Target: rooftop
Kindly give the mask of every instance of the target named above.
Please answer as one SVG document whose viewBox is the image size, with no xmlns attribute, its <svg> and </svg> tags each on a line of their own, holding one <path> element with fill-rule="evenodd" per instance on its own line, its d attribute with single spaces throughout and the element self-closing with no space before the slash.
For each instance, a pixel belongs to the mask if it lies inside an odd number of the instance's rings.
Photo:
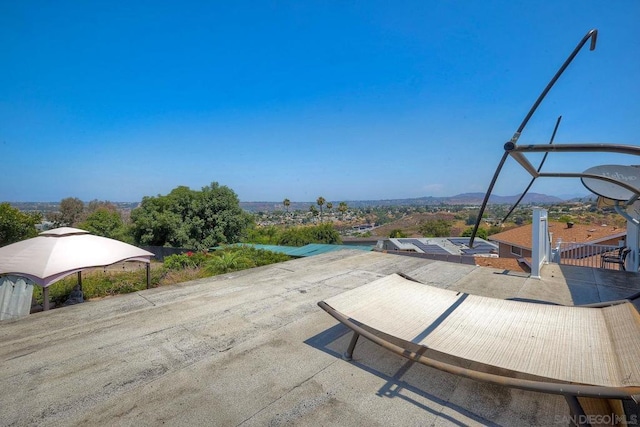
<svg viewBox="0 0 640 427">
<path fill-rule="evenodd" d="M 604 224 L 574 224 L 570 229 L 565 222 L 549 221 L 549 231 L 553 238 L 552 244 L 554 244 L 560 239 L 564 242 L 588 242 L 593 244 L 610 239 L 618 237 L 620 238 L 626 235 L 626 229 Z M 528 249 L 532 248 L 532 224 L 528 224 L 519 227 L 489 236 L 489 240 L 517 246 Z"/>
<path fill-rule="evenodd" d="M 388 241 L 393 244 L 395 250 L 410 251 L 414 251 L 418 253 L 441 255 L 489 256 L 497 256 L 498 246 L 481 238 L 477 238 L 473 248 L 468 247 L 470 237 L 423 237 L 421 238 L 389 238 Z"/>
<path fill-rule="evenodd" d="M 640 289 L 640 281 L 634 273 L 547 264 L 540 280 L 530 279 L 526 273 L 374 252 L 343 250 L 220 276 L 98 300 L 0 323 L 0 399 L 3 403 L 0 425 L 246 425 L 467 425 L 471 424 L 528 425 L 552 425 L 569 412 L 563 397 L 516 390 L 475 382 L 414 364 L 362 339 L 350 363 L 340 358 L 350 338 L 350 332 L 319 308 L 315 303 L 394 272 L 402 272 L 430 285 L 493 297 L 541 299 L 564 304 L 578 304 L 622 298 Z"/>
</svg>

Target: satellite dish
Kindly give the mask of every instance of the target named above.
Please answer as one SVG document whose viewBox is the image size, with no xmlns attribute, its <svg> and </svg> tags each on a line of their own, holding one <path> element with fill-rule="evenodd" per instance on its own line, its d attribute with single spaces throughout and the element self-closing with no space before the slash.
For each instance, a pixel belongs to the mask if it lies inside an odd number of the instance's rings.
<svg viewBox="0 0 640 427">
<path fill-rule="evenodd" d="M 616 165 L 602 165 L 587 169 L 584 174 L 598 175 L 612 179 L 632 186 L 637 189 L 640 194 L 640 168 L 632 166 Z M 581 181 L 586 188 L 598 196 L 615 201 L 626 201 L 637 195 L 629 190 L 612 182 L 600 179 L 583 177 Z"/>
</svg>

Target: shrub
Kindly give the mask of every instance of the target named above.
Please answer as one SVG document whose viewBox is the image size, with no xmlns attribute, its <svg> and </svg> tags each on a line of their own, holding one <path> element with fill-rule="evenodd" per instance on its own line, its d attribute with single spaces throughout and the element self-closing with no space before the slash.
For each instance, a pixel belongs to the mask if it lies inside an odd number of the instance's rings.
<svg viewBox="0 0 640 427">
<path fill-rule="evenodd" d="M 178 254 L 172 255 L 165 257 L 163 264 L 166 269 L 171 270 L 177 270 L 191 267 L 192 268 L 201 267 L 206 261 L 210 256 L 207 252 L 190 252 L 192 251 L 182 254 Z"/>
<path fill-rule="evenodd" d="M 212 274 L 222 274 L 234 271 L 286 261 L 291 258 L 286 255 L 261 249 L 257 249 L 249 246 L 241 246 L 237 247 L 227 248 L 214 254 L 206 261 L 205 268 L 206 272 Z"/>
<path fill-rule="evenodd" d="M 267 226 L 265 227 L 256 227 L 252 228 L 247 231 L 247 236 L 245 241 L 247 242 L 259 244 L 277 244 L 280 239 L 281 235 L 281 230 L 274 226 Z"/>
<path fill-rule="evenodd" d="M 406 238 L 407 236 L 406 232 L 405 234 L 401 229 L 394 229 L 390 232 L 389 237 L 392 238 Z"/>
<path fill-rule="evenodd" d="M 484 228 L 480 227 L 479 227 L 477 231 L 477 232 L 476 236 L 483 239 L 487 239 L 488 237 L 488 230 Z M 470 237 L 473 233 L 473 231 L 474 227 L 469 227 L 463 231 L 461 235 L 461 237 Z"/>
<path fill-rule="evenodd" d="M 204 270 L 213 275 L 227 273 L 248 268 L 254 267 L 255 265 L 249 258 L 243 255 L 241 251 L 223 251 L 223 252 L 212 257 L 207 262 Z"/>
<path fill-rule="evenodd" d="M 328 223 L 314 226 L 293 227 L 288 229 L 283 232 L 278 243 L 279 245 L 302 246 L 311 243 L 340 244 L 341 240 L 339 234 L 332 225 Z"/>
<path fill-rule="evenodd" d="M 288 255 L 267 250 L 254 248 L 249 246 L 244 246 L 240 248 L 240 250 L 244 256 L 252 261 L 255 266 L 260 266 L 267 265 L 275 263 L 283 262 L 291 259 Z"/>
</svg>

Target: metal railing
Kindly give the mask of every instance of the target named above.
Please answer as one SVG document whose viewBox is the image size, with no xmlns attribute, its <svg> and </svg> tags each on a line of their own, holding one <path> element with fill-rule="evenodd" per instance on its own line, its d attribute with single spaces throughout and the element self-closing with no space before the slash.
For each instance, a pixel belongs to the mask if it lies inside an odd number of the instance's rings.
<svg viewBox="0 0 640 427">
<path fill-rule="evenodd" d="M 620 267 L 615 264 L 602 263 L 601 257 L 604 255 L 611 255 L 620 248 L 614 245 L 603 245 L 574 242 L 562 242 L 557 244 L 554 250 L 554 258 L 558 264 L 581 266 L 595 268 L 602 268 L 617 269 Z"/>
</svg>

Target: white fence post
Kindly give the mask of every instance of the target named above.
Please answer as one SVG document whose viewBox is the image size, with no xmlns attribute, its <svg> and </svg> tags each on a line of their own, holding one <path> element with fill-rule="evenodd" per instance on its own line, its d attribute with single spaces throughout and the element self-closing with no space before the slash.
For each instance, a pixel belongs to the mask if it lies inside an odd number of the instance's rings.
<svg viewBox="0 0 640 427">
<path fill-rule="evenodd" d="M 531 274 L 532 278 L 541 279 L 540 273 L 543 264 L 548 262 L 550 258 L 550 244 L 548 236 L 548 218 L 546 209 L 538 208 L 533 208 L 532 237 L 532 251 Z"/>
</svg>

